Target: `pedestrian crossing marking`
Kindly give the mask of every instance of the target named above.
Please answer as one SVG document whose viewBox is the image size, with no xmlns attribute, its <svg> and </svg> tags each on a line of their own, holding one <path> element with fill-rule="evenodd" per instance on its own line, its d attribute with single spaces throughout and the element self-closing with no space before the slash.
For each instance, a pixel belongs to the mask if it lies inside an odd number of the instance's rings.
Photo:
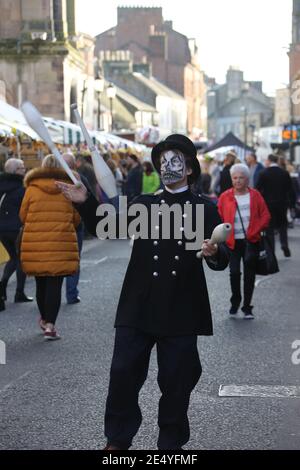
<svg viewBox="0 0 300 470">
<path fill-rule="evenodd" d="M 278 398 L 300 398 L 300 386 L 292 386 L 270 385 L 221 385 L 219 389 L 219 397 L 237 397 Z"/>
</svg>

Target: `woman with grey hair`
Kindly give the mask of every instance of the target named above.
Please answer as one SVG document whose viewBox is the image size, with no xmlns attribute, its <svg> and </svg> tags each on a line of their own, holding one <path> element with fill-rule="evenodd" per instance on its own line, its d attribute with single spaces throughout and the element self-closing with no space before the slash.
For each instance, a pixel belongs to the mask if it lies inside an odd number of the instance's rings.
<svg viewBox="0 0 300 470">
<path fill-rule="evenodd" d="M 230 236 L 226 242 L 231 252 L 230 263 L 230 278 L 232 294 L 231 299 L 231 307 L 229 313 L 232 316 L 236 316 L 242 300 L 241 289 L 241 272 L 240 268 L 241 260 L 243 260 L 244 276 L 244 294 L 242 310 L 244 313 L 244 319 L 254 319 L 252 311 L 253 307 L 251 304 L 255 283 L 255 269 L 256 255 L 258 255 L 258 246 L 261 236 L 261 231 L 265 229 L 269 225 L 270 219 L 270 214 L 263 198 L 259 192 L 249 187 L 249 168 L 244 164 L 236 164 L 232 166 L 230 171 L 233 187 L 224 192 L 219 198 L 218 207 L 220 215 L 223 221 L 231 224 L 233 228 Z M 252 252 L 252 256 L 248 255 Z"/>
</svg>

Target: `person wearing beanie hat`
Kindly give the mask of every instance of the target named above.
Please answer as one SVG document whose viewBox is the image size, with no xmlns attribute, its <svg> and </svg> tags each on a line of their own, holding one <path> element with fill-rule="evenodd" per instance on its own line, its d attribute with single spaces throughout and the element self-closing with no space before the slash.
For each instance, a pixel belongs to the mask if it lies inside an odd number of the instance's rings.
<svg viewBox="0 0 300 470">
<path fill-rule="evenodd" d="M 191 192 L 190 186 L 201 174 L 195 146 L 185 135 L 173 134 L 152 148 L 152 162 L 165 187 L 162 191 L 137 197 L 132 203 L 146 207 L 149 216 L 158 207 L 159 222 L 146 239 L 139 238 L 134 241 L 132 253 L 125 277 L 119 301 L 115 323 L 116 332 L 105 415 L 105 433 L 107 440 L 106 450 L 129 449 L 142 421 L 142 415 L 138 403 L 139 393 L 147 377 L 151 352 L 156 344 L 158 367 L 158 382 L 161 392 L 158 415 L 159 433 L 157 445 L 160 450 L 181 449 L 188 441 L 190 436 L 189 423 L 187 415 L 191 393 L 200 378 L 202 370 L 197 348 L 197 335 L 213 335 L 212 319 L 202 259 L 194 250 L 189 250 L 185 222 L 191 213 L 192 223 L 195 223 L 199 204 L 204 213 L 204 241 L 201 246 L 204 260 L 210 268 L 217 271 L 226 269 L 228 262 L 228 254 L 225 244 L 219 246 L 208 243 L 214 228 L 221 223 L 216 206 L 206 198 Z M 101 217 L 96 215 L 98 203 L 84 188 L 74 188 L 70 185 L 57 183 L 66 197 L 74 202 L 88 230 L 94 235 Z M 169 218 L 170 236 L 166 239 L 163 235 L 163 210 L 175 205 L 181 209 L 179 222 L 175 212 L 173 219 Z M 176 221 L 180 223 L 181 238 L 174 237 Z M 131 220 L 128 210 L 128 223 Z"/>
</svg>

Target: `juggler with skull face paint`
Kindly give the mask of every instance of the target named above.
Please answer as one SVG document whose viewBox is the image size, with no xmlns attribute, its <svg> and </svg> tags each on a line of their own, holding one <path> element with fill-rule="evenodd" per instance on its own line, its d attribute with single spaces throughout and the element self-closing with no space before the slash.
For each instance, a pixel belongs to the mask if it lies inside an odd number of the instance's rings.
<svg viewBox="0 0 300 470">
<path fill-rule="evenodd" d="M 157 226 L 156 237 L 135 240 L 120 297 L 115 321 L 116 335 L 110 375 L 110 381 L 105 413 L 106 450 L 129 449 L 142 421 L 142 414 L 138 403 L 139 393 L 147 377 L 151 351 L 157 345 L 158 383 L 161 393 L 158 414 L 159 435 L 157 445 L 162 450 L 180 449 L 188 442 L 190 434 L 187 414 L 191 393 L 201 376 L 201 367 L 197 347 L 197 335 L 212 335 L 212 319 L 202 260 L 197 257 L 195 251 L 186 249 L 187 240 L 184 231 L 185 207 L 189 204 L 193 218 L 198 205 L 204 205 L 204 240 L 202 247 L 204 258 L 210 268 L 217 271 L 225 269 L 228 263 L 228 254 L 225 245 L 212 245 L 208 243 L 214 228 L 221 223 L 216 206 L 204 197 L 191 193 L 190 186 L 201 174 L 194 144 L 184 135 L 174 134 L 152 148 L 152 161 L 166 188 L 162 192 L 138 197 L 133 202 L 145 205 L 150 215 L 152 206 L 179 205 L 182 209 L 182 238 L 177 240 L 171 225 L 169 240 L 161 237 L 161 225 Z M 95 235 L 99 218 L 96 214 L 98 203 L 91 194 L 80 194 L 80 189 L 60 186 L 65 195 L 74 202 L 88 230 Z"/>
<path fill-rule="evenodd" d="M 169 150 L 162 153 L 160 160 L 161 164 L 160 169 L 161 175 L 161 179 L 164 185 L 167 186 L 182 181 L 186 175 L 186 169 L 185 158 L 183 153 L 177 150 Z"/>
</svg>

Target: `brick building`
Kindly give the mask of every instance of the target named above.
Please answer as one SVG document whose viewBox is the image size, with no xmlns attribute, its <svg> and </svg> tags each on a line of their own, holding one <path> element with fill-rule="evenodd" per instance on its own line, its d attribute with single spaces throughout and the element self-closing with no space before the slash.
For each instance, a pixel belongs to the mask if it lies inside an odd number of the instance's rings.
<svg viewBox="0 0 300 470">
<path fill-rule="evenodd" d="M 182 34 L 174 30 L 171 21 L 164 21 L 161 7 L 118 7 L 117 16 L 117 25 L 100 34 L 96 38 L 95 53 L 98 57 L 101 51 L 130 51 L 133 56 L 133 70 L 149 76 L 153 76 L 167 86 L 185 98 L 188 108 L 187 128 L 190 135 L 197 133 L 206 134 L 206 87 L 204 81 L 204 75 L 200 68 L 197 56 L 197 48 L 195 40 L 190 40 Z"/>
<path fill-rule="evenodd" d="M 85 116 L 88 125 L 92 126 L 94 121 L 94 111 L 93 107 L 94 97 L 94 71 L 93 67 L 94 49 L 94 39 L 86 35 L 76 36 L 76 24 L 75 20 L 76 0 L 0 0 L 1 13 L 0 18 L 0 86 L 2 98 L 15 107 L 19 107 L 24 100 L 30 100 L 38 107 L 43 115 L 59 119 L 72 120 L 70 104 L 76 100 L 80 107 L 83 96 L 82 90 L 85 89 Z"/>
<path fill-rule="evenodd" d="M 299 92 L 292 86 L 296 81 L 300 80 L 300 0 L 293 0 L 293 7 L 292 30 L 292 42 L 290 46 L 289 55 L 290 77 L 290 90 L 292 95 L 294 93 L 297 98 L 297 102 L 291 102 L 291 118 L 295 121 L 300 121 L 300 107 Z M 299 85 L 295 84 L 299 90 Z"/>
</svg>

